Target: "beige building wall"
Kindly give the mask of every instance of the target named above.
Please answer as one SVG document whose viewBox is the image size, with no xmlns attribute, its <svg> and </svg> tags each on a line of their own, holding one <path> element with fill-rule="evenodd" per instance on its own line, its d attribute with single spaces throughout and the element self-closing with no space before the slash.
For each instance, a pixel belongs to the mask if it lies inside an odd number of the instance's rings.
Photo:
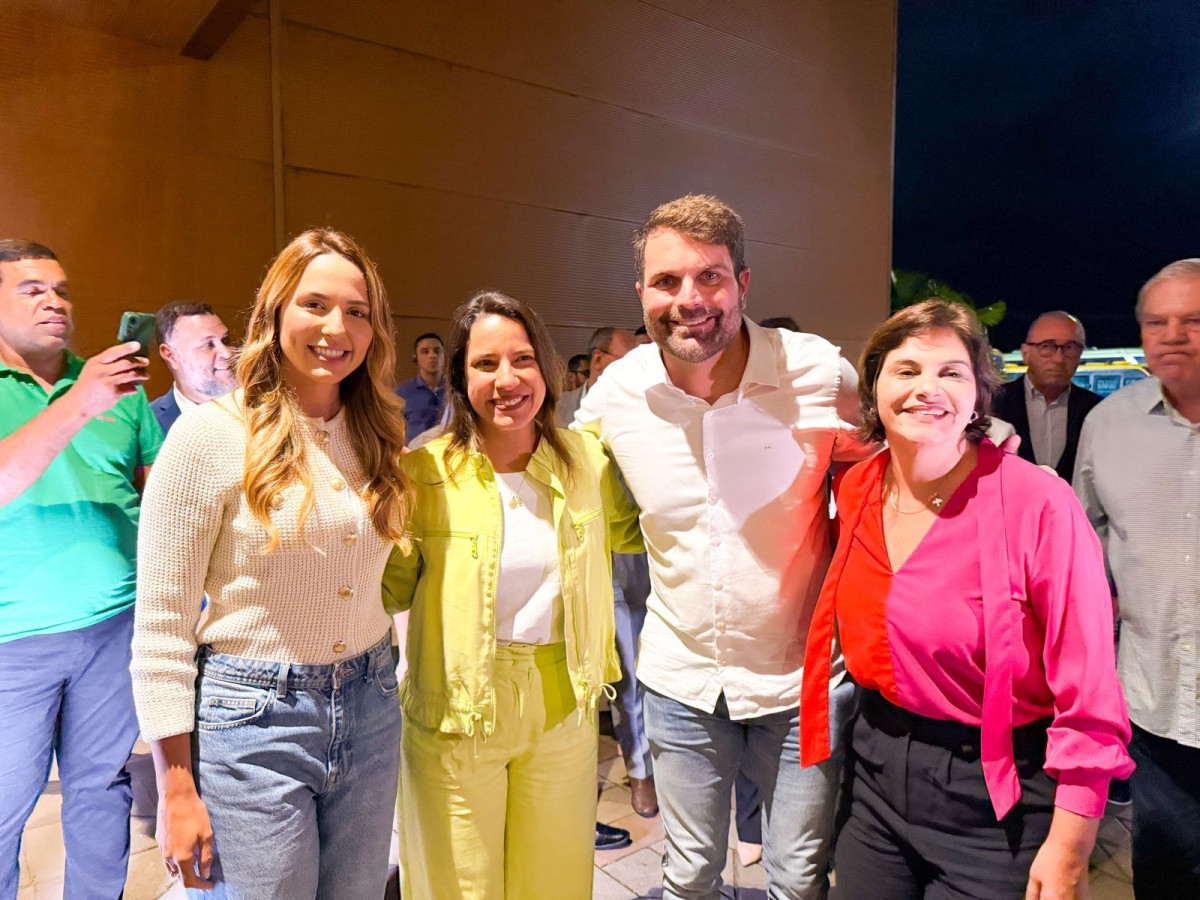
<svg viewBox="0 0 1200 900">
<path fill-rule="evenodd" d="M 230 323 L 239 320 L 273 252 L 269 33 L 266 19 L 248 18 L 212 61 L 202 63 L 153 46 L 32 16 L 0 16 L 0 189 L 0 235 L 38 240 L 57 251 L 71 281 L 76 320 L 75 350 L 87 356 L 115 342 L 120 313 L 127 309 L 152 311 L 169 299 L 189 298 L 212 303 Z M 164 369 L 154 360 L 151 396 L 170 385 Z"/>
<path fill-rule="evenodd" d="M 444 330 L 451 310 L 474 290 L 496 286 L 541 310 L 564 357 L 582 349 L 594 327 L 640 323 L 629 243 L 630 232 L 655 204 L 690 191 L 714 192 L 740 211 L 747 225 L 751 316 L 788 315 L 853 351 L 886 310 L 890 247 L 895 8 L 893 0 L 518 0 L 503 3 L 403 0 L 333 4 L 318 0 L 281 0 L 274 57 L 269 6 L 262 2 L 207 63 L 184 58 L 158 47 L 22 13 L 0 21 L 0 41 L 23 52 L 0 54 L 6 125 L 0 132 L 0 208 L 6 233 L 35 238 L 57 248 L 75 284 L 81 353 L 107 345 L 122 308 L 148 309 L 182 296 L 211 302 L 230 320 L 247 307 L 279 234 L 291 235 L 311 225 L 332 225 L 358 236 L 379 263 L 398 325 L 403 377 L 413 373 L 408 346 L 420 330 Z M 167 384 L 159 371 L 152 392 Z"/>
</svg>

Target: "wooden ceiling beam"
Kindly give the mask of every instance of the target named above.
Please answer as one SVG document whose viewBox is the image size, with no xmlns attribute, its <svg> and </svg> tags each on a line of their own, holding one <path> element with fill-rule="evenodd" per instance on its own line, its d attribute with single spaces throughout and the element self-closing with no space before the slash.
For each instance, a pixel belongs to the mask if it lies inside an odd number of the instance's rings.
<svg viewBox="0 0 1200 900">
<path fill-rule="evenodd" d="M 249 13 L 256 11 L 264 15 L 266 4 L 261 0 L 0 0 L 6 17 L 21 16 L 57 22 L 70 27 L 99 32 L 165 49 L 173 53 L 200 60 L 210 59 L 241 24 Z"/>
<path fill-rule="evenodd" d="M 242 23 L 255 4 L 256 0 L 215 0 L 207 14 L 180 51 L 181 55 L 200 60 L 209 60 Z"/>
</svg>

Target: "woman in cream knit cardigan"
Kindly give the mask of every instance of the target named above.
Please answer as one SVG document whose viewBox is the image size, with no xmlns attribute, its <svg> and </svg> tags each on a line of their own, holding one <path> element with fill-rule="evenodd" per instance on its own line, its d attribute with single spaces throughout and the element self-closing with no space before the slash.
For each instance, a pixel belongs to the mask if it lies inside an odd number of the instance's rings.
<svg viewBox="0 0 1200 900">
<path fill-rule="evenodd" d="M 153 748 L 160 798 L 158 839 L 168 868 L 188 886 L 226 897 L 382 897 L 396 785 L 400 724 L 388 618 L 381 603 L 380 580 L 390 550 L 405 538 L 411 487 L 399 464 L 404 435 L 401 407 L 391 390 L 394 354 L 388 307 L 375 267 L 355 243 L 337 232 L 317 229 L 298 236 L 274 261 L 258 294 L 237 368 L 238 391 L 191 411 L 175 424 L 152 472 L 143 502 L 132 673 L 140 727 Z M 208 618 L 201 623 L 201 601 L 208 593 Z"/>
</svg>

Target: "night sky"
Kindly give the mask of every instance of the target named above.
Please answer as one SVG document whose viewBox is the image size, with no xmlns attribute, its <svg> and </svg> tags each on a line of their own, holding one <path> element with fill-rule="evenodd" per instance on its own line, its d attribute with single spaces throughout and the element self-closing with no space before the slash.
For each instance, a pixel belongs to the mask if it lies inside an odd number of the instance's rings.
<svg viewBox="0 0 1200 900">
<path fill-rule="evenodd" d="M 1039 0 L 900 0 L 896 113 L 894 267 L 925 272 L 970 295 L 977 305 L 1006 300 L 1009 316 L 990 333 L 999 350 L 1014 350 L 1037 313 L 1059 307 L 1080 315 L 1092 346 L 1125 346 L 1139 343 L 1132 308 L 1140 284 L 1173 259 L 1200 256 L 1200 2 L 1196 0 Z"/>
</svg>

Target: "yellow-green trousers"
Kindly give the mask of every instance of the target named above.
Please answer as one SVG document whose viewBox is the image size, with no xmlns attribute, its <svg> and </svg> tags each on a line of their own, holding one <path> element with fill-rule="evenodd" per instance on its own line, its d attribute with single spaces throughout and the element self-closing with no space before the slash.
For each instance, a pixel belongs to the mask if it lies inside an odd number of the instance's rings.
<svg viewBox="0 0 1200 900">
<path fill-rule="evenodd" d="M 564 643 L 541 646 L 514 644 L 497 646 L 495 661 L 496 717 L 493 733 L 487 737 L 434 732 L 406 720 L 402 732 L 399 802 L 402 897 L 409 900 L 590 900 L 592 891 L 596 797 L 597 725 L 579 713 L 568 675 Z"/>
</svg>

